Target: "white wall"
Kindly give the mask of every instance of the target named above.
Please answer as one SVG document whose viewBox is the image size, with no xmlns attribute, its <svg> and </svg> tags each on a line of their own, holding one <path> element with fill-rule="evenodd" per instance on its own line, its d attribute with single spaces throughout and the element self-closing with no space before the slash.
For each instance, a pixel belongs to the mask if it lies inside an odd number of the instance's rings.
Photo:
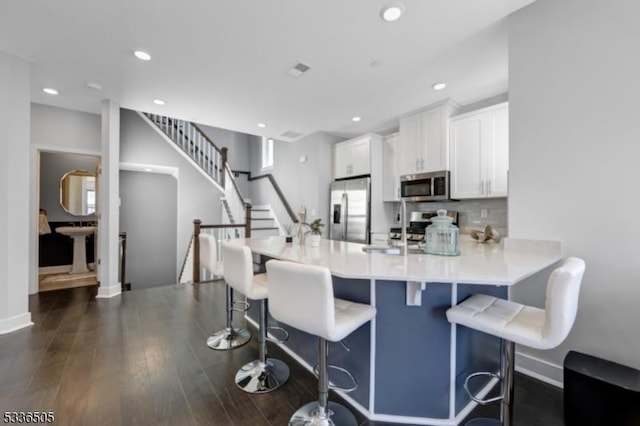
<svg viewBox="0 0 640 426">
<path fill-rule="evenodd" d="M 176 265 L 179 274 L 193 230 L 193 219 L 200 219 L 206 224 L 221 223 L 221 209 L 220 198 L 223 194 L 188 161 L 182 156 L 147 123 L 133 110 L 121 109 L 121 139 L 120 162 L 125 163 L 146 164 L 150 166 L 158 166 L 173 167 L 178 169 L 177 203 L 178 207 L 177 216 L 177 242 Z M 146 213 L 151 215 L 163 213 L 151 210 Z"/>
<path fill-rule="evenodd" d="M 638 243 L 640 239 L 640 221 L 635 215 L 640 209 L 636 186 L 640 181 L 640 121 L 638 103 L 640 92 L 640 24 L 640 2 L 632 0 L 605 1 L 595 0 L 540 0 L 510 17 L 509 67 L 510 131 L 510 164 L 509 233 L 514 237 L 562 240 L 564 255 L 584 257 L 587 267 L 580 296 L 577 322 L 567 341 L 555 351 L 539 352 L 520 348 L 520 351 L 561 366 L 567 350 L 575 350 L 640 368 L 640 308 L 640 271 Z M 543 303 L 544 294 L 539 283 L 527 282 L 513 289 L 515 300 Z M 561 371 L 552 368 L 553 379 L 562 381 Z"/>
<path fill-rule="evenodd" d="M 29 172 L 30 65 L 11 54 L 0 52 L 0 148 L 3 152 L 0 156 L 0 199 L 3 205 L 0 209 L 0 335 L 31 324 L 31 316 L 28 310 L 28 295 L 30 275 L 29 248 L 34 238 L 30 238 L 29 227 L 36 222 L 36 216 L 28 215 L 36 201 L 29 187 L 35 183 Z"/>
</svg>

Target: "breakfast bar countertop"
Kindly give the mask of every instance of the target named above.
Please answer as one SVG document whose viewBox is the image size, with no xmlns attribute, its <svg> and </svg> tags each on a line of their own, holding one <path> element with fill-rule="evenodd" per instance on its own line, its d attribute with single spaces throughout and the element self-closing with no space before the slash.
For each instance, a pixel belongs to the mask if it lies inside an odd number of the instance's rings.
<svg viewBox="0 0 640 426">
<path fill-rule="evenodd" d="M 277 259 L 328 267 L 333 275 L 345 278 L 449 283 L 513 285 L 553 264 L 561 259 L 560 242 L 516 239 L 507 238 L 499 243 L 481 244 L 467 238 L 460 238 L 460 256 L 441 256 L 422 254 L 410 254 L 406 256 L 377 253 L 364 253 L 362 244 L 322 239 L 318 248 L 296 243 L 286 243 L 284 237 L 235 239 L 238 243 L 248 245 L 254 253 Z"/>
</svg>

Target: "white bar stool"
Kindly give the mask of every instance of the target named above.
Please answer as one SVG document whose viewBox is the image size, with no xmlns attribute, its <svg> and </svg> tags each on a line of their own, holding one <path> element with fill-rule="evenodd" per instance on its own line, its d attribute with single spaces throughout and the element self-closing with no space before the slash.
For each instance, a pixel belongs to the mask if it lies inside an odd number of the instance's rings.
<svg viewBox="0 0 640 426">
<path fill-rule="evenodd" d="M 319 337 L 318 352 L 318 387 L 319 397 L 318 401 L 308 403 L 295 412 L 289 422 L 289 426 L 316 425 L 324 425 L 353 426 L 357 425 L 354 415 L 345 407 L 337 403 L 328 401 L 329 382 L 327 357 L 328 353 L 328 341 L 338 342 L 375 317 L 376 309 L 372 306 L 334 298 L 332 279 L 330 272 L 327 268 L 282 261 L 270 260 L 266 265 L 270 291 L 270 312 L 275 319 L 305 332 Z"/>
<path fill-rule="evenodd" d="M 207 339 L 207 346 L 215 350 L 230 350 L 244 345 L 250 340 L 251 336 L 250 332 L 246 329 L 242 328 L 234 328 L 232 324 L 234 310 L 241 311 L 246 311 L 246 309 L 235 309 L 233 299 L 233 289 L 226 283 L 226 328 L 215 333 Z M 200 263 L 211 273 L 218 276 L 224 276 L 224 263 L 217 260 L 217 242 L 215 236 L 208 234 L 200 234 Z M 247 307 L 246 302 L 242 302 Z"/>
<path fill-rule="evenodd" d="M 259 347 L 259 359 L 246 364 L 237 371 L 235 378 L 235 382 L 238 387 L 248 393 L 265 393 L 275 390 L 284 384 L 289 377 L 289 368 L 283 361 L 267 357 L 266 343 L 267 339 L 267 299 L 269 292 L 266 274 L 253 275 L 253 266 L 251 252 L 248 246 L 242 246 L 235 243 L 225 243 L 222 247 L 225 270 L 225 278 L 229 285 L 249 298 L 260 302 L 258 341 Z"/>
<path fill-rule="evenodd" d="M 567 258 L 563 265 L 553 271 L 550 276 L 547 284 L 545 309 L 528 306 L 498 298 L 481 294 L 474 295 L 455 306 L 447 310 L 447 317 L 450 322 L 465 326 L 501 338 L 501 362 L 500 375 L 487 372 L 480 372 L 469 375 L 465 381 L 464 387 L 472 400 L 482 405 L 494 402 L 501 401 L 500 419 L 473 419 L 466 423 L 467 426 L 492 426 L 496 425 L 513 426 L 514 367 L 515 343 L 541 350 L 552 349 L 563 342 L 573 326 L 577 312 L 579 292 L 585 268 L 584 260 L 577 258 Z M 482 400 L 471 394 L 468 385 L 470 379 L 480 376 L 492 376 L 501 380 L 501 395 L 487 400 Z"/>
</svg>

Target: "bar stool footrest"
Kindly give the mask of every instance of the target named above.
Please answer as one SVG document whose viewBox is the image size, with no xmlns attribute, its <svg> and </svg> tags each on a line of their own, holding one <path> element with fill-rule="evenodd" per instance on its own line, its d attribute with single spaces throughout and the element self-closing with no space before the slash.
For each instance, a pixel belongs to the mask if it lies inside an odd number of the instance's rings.
<svg viewBox="0 0 640 426">
<path fill-rule="evenodd" d="M 250 307 L 250 303 L 246 301 L 238 300 L 240 301 L 233 301 L 231 310 L 237 312 L 244 312 L 248 311 Z"/>
<path fill-rule="evenodd" d="M 343 391 L 341 392 L 349 393 L 355 390 L 358 386 L 357 382 L 355 378 L 349 371 L 342 367 L 332 364 L 328 364 L 328 370 L 336 370 L 343 373 L 349 378 L 352 383 L 352 385 L 348 387 L 342 387 L 332 384 L 332 380 L 329 380 L 329 389 Z M 314 375 L 318 378 L 319 376 L 318 365 L 315 365 L 313 369 Z"/>
<path fill-rule="evenodd" d="M 481 405 L 486 405 L 500 401 L 504 399 L 504 395 L 499 395 L 495 397 L 487 399 L 481 399 L 477 397 L 470 391 L 469 387 L 469 383 L 471 379 L 478 377 L 488 376 L 496 379 L 501 382 L 502 380 L 498 374 L 489 372 L 477 372 L 471 374 L 466 378 L 463 386 L 467 394 L 471 399 L 473 401 Z"/>
<path fill-rule="evenodd" d="M 279 339 L 275 337 L 266 337 L 266 340 L 273 343 L 283 343 L 289 340 L 289 334 L 284 328 L 276 326 L 271 326 L 267 327 L 267 332 L 275 331 L 283 334 L 283 338 Z"/>
</svg>

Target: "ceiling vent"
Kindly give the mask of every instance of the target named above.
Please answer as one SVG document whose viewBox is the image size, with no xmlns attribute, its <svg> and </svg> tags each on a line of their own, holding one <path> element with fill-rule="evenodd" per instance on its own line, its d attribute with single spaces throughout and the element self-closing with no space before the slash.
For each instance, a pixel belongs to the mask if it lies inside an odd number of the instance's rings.
<svg viewBox="0 0 640 426">
<path fill-rule="evenodd" d="M 296 63 L 291 69 L 287 71 L 287 74 L 292 77 L 297 78 L 301 77 L 304 74 L 310 70 L 311 68 L 310 66 L 304 63 L 300 62 Z"/>
<path fill-rule="evenodd" d="M 282 137 L 290 139 L 296 139 L 302 136 L 304 134 L 292 131 L 286 131 L 281 134 L 280 137 Z"/>
</svg>

